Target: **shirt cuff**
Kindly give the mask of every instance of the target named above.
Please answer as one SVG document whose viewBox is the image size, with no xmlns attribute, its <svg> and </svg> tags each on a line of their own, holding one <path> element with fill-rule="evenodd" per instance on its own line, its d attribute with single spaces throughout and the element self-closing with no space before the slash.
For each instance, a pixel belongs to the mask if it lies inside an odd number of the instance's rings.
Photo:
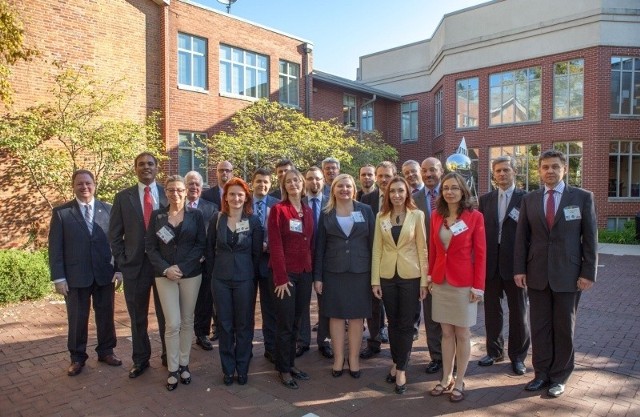
<svg viewBox="0 0 640 417">
<path fill-rule="evenodd" d="M 483 297 L 484 295 L 484 290 L 477 289 L 475 288 L 471 288 L 471 292 L 480 297 Z"/>
<path fill-rule="evenodd" d="M 66 278 L 61 278 L 54 280 L 53 283 L 56 284 L 66 282 Z"/>
</svg>

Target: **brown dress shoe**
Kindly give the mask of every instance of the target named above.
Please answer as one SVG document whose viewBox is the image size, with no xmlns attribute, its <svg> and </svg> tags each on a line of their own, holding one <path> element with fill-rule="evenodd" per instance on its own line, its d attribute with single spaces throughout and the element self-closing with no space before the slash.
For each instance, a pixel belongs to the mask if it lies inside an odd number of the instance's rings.
<svg viewBox="0 0 640 417">
<path fill-rule="evenodd" d="M 122 365 L 122 361 L 114 354 L 110 354 L 98 358 L 98 362 L 103 362 L 111 366 L 118 366 Z"/>
<path fill-rule="evenodd" d="M 84 363 L 80 362 L 71 362 L 67 372 L 69 376 L 74 376 L 80 374 L 84 365 Z"/>
</svg>

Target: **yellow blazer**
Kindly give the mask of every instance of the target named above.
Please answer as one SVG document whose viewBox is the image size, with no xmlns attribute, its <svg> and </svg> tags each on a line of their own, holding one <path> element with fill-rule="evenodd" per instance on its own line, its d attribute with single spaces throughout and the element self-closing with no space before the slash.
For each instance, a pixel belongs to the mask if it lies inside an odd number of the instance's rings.
<svg viewBox="0 0 640 417">
<path fill-rule="evenodd" d="M 427 286 L 427 278 L 428 270 L 426 236 L 424 221 L 424 213 L 420 210 L 412 210 L 408 209 L 397 244 L 395 243 L 391 232 L 390 213 L 384 215 L 378 213 L 376 221 L 372 255 L 372 272 L 371 285 L 380 285 L 380 279 L 390 279 L 394 277 L 397 268 L 398 276 L 407 279 L 420 277 L 420 286 Z"/>
</svg>

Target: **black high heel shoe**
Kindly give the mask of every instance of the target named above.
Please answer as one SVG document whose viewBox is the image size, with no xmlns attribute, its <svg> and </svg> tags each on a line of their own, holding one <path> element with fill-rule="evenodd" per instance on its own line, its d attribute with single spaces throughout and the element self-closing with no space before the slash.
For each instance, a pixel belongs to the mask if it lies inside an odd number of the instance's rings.
<svg viewBox="0 0 640 417">
<path fill-rule="evenodd" d="M 178 385 L 179 371 L 174 371 L 176 372 L 170 372 L 167 381 L 166 387 L 168 391 L 172 391 L 176 389 Z"/>
<path fill-rule="evenodd" d="M 350 366 L 350 361 L 347 361 L 349 368 L 349 373 L 352 378 L 356 379 L 360 378 L 361 374 L 361 370 L 353 371 Z"/>
<path fill-rule="evenodd" d="M 190 371 L 187 364 L 186 366 L 180 366 L 178 371 L 180 375 L 180 381 L 182 384 L 187 385 L 191 383 L 191 376 Z M 186 374 L 188 376 L 185 376 L 185 372 Z"/>
<path fill-rule="evenodd" d="M 334 378 L 335 378 L 339 377 L 343 375 L 343 371 L 345 362 L 345 360 L 343 360 L 342 368 L 339 370 L 332 369 L 331 374 Z"/>
</svg>

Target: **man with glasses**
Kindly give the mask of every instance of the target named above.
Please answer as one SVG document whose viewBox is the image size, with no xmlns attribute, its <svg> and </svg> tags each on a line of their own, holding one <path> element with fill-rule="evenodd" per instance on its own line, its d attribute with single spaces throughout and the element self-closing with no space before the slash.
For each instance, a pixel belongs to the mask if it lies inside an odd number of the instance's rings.
<svg viewBox="0 0 640 417">
<path fill-rule="evenodd" d="M 222 207 L 221 200 L 222 195 L 224 186 L 233 176 L 233 165 L 228 161 L 222 161 L 217 164 L 216 173 L 217 173 L 218 185 L 204 191 L 201 196 L 202 199 L 215 203 L 218 207 Z"/>
</svg>

